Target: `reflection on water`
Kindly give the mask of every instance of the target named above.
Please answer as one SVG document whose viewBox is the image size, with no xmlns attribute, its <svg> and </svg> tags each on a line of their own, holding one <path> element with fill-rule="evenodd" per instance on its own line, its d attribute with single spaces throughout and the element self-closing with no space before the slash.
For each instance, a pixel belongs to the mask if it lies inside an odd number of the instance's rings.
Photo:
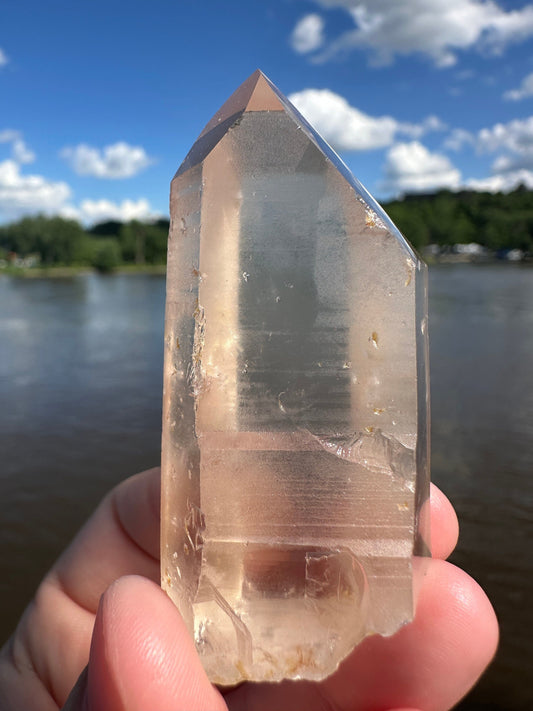
<svg viewBox="0 0 533 711">
<path fill-rule="evenodd" d="M 2 495 L 0 499 L 0 590 L 3 602 L 0 629 L 2 639 L 10 631 L 40 577 L 102 495 L 113 484 L 133 472 L 159 463 L 164 293 L 164 280 L 148 276 L 82 276 L 72 279 L 50 280 L 22 280 L 0 277 L 0 438 Z"/>
<path fill-rule="evenodd" d="M 107 489 L 128 474 L 159 463 L 163 336 L 164 278 L 129 274 L 128 276 L 84 276 L 61 280 L 22 280 L 0 277 L 0 450 L 2 454 L 0 512 L 0 589 L 2 596 L 1 639 L 8 635 L 42 574 Z M 430 331 L 431 345 L 433 478 L 454 501 L 461 521 L 461 540 L 453 561 L 467 568 L 488 591 L 502 622 L 502 646 L 493 668 L 460 709 L 533 709 L 527 664 L 531 655 L 529 635 L 533 623 L 531 561 L 533 438 L 533 269 L 517 266 L 480 266 L 458 265 L 430 269 Z"/>
<path fill-rule="evenodd" d="M 525 267 L 494 266 L 460 266 L 430 270 L 430 280 L 433 478 L 449 495 L 457 509 L 461 526 L 460 544 L 452 560 L 468 570 L 488 592 L 500 619 L 502 635 L 500 650 L 494 666 L 461 709 L 533 709 L 533 693 L 530 680 L 531 658 L 531 637 L 527 630 L 533 629 L 533 613 L 530 603 L 533 592 L 532 560 L 533 478 L 533 269 Z"/>
</svg>

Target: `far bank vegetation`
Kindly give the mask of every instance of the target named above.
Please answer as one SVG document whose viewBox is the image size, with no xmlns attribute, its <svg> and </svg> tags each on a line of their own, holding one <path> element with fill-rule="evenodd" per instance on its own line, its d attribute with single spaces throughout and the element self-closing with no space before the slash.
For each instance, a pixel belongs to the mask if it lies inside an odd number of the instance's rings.
<svg viewBox="0 0 533 711">
<path fill-rule="evenodd" d="M 169 224 L 168 220 L 159 220 L 153 223 L 134 221 L 123 223 L 112 221 L 99 224 L 85 230 L 78 222 L 58 217 L 48 217 L 40 215 L 35 217 L 26 217 L 16 222 L 0 227 L 0 258 L 4 266 L 25 267 L 83 267 L 92 268 L 104 273 L 113 271 L 122 265 L 135 265 L 139 267 L 164 264 L 166 260 L 167 241 Z"/>
<path fill-rule="evenodd" d="M 441 254 L 454 251 L 465 253 L 461 246 L 478 246 L 484 255 L 494 255 L 515 252 L 526 258 L 533 256 L 533 191 L 520 187 L 512 192 L 494 194 L 469 191 L 453 192 L 445 190 L 426 195 L 412 195 L 384 204 L 385 210 L 415 248 L 430 255 Z M 5 268 L 60 267 L 92 268 L 104 273 L 125 265 L 135 265 L 139 268 L 165 264 L 169 221 L 164 219 L 149 223 L 134 221 L 126 223 L 107 221 L 85 230 L 77 221 L 39 215 L 0 226 L 0 265 Z"/>
</svg>

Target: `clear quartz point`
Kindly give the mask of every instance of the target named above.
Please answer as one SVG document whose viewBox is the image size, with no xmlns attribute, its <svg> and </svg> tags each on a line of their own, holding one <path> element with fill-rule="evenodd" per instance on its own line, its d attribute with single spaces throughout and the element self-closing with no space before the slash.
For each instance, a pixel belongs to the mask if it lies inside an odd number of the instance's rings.
<svg viewBox="0 0 533 711">
<path fill-rule="evenodd" d="M 369 634 L 390 635 L 413 618 L 412 557 L 427 553 L 428 437 L 426 267 L 383 211 L 320 136 L 262 73 L 257 70 L 231 97 L 206 126 L 172 181 L 167 277 L 162 472 L 162 585 L 182 613 L 210 679 L 224 686 L 246 680 L 323 679 Z"/>
</svg>

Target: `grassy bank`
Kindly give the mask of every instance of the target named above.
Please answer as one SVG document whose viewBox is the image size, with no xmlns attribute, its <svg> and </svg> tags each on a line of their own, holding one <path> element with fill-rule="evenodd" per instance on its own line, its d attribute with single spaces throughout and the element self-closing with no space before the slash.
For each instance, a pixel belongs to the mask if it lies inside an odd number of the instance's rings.
<svg viewBox="0 0 533 711">
<path fill-rule="evenodd" d="M 9 266 L 4 268 L 0 269 L 0 275 L 4 274 L 21 278 L 69 278 L 81 275 L 95 273 L 101 273 L 96 270 L 86 266 L 21 267 Z M 138 264 L 126 264 L 117 267 L 105 273 L 114 274 L 145 274 L 164 275 L 166 272 L 166 265 L 162 264 L 136 265 Z"/>
</svg>

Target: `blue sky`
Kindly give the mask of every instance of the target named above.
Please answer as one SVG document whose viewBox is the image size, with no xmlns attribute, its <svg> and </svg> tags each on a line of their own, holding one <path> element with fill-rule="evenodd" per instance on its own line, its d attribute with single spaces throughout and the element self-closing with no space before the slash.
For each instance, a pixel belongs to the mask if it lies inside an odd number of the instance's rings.
<svg viewBox="0 0 533 711">
<path fill-rule="evenodd" d="M 2 0 L 0 11 L 0 223 L 40 212 L 72 216 L 88 224 L 108 219 L 146 218 L 168 214 L 168 191 L 171 178 L 205 124 L 227 97 L 257 68 L 261 68 L 335 148 L 354 173 L 378 199 L 441 187 L 508 190 L 523 182 L 533 189 L 533 3 L 510 0 L 330 0 L 140 1 Z"/>
</svg>

